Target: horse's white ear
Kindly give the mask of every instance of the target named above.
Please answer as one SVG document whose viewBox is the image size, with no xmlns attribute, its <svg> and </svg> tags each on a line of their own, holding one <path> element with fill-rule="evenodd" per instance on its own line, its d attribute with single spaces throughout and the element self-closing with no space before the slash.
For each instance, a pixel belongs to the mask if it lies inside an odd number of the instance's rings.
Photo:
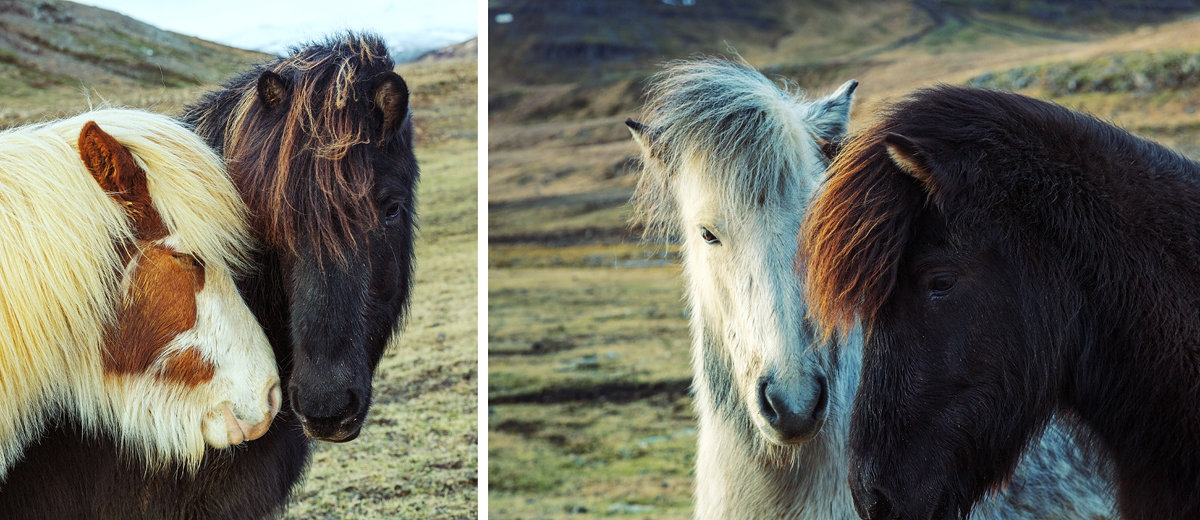
<svg viewBox="0 0 1200 520">
<path fill-rule="evenodd" d="M 929 194 L 933 193 L 935 186 L 927 156 L 921 146 L 913 140 L 899 134 L 889 133 L 884 138 L 883 143 L 890 159 L 900 169 L 920 182 L 925 191 Z"/>
<path fill-rule="evenodd" d="M 652 136 L 653 132 L 645 125 L 631 118 L 627 118 L 625 123 L 631 133 L 634 140 L 642 149 L 648 152 L 651 150 L 652 142 Z"/>
<path fill-rule="evenodd" d="M 846 135 L 854 93 L 858 85 L 857 80 L 850 80 L 843 84 L 833 93 L 816 101 L 812 114 L 809 118 L 809 123 L 813 125 L 817 138 L 822 141 L 833 142 L 839 141 Z"/>
</svg>

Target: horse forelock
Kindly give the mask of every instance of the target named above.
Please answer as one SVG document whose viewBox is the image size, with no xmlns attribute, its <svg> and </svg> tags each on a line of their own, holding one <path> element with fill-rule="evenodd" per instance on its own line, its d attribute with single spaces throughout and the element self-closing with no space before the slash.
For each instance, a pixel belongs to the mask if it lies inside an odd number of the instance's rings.
<svg viewBox="0 0 1200 520">
<path fill-rule="evenodd" d="M 643 123 L 652 130 L 655 151 L 643 160 L 643 170 L 634 194 L 635 222 L 643 225 L 647 236 L 661 238 L 678 233 L 678 210 L 675 206 L 674 175 L 686 167 L 698 166 L 712 184 L 710 191 L 721 207 L 750 209 L 780 203 L 786 197 L 805 199 L 817 181 L 818 168 L 820 147 L 805 121 L 811 106 L 793 85 L 777 85 L 745 63 L 719 58 L 697 58 L 672 62 L 649 80 Z"/>
<path fill-rule="evenodd" d="M 209 268 L 235 272 L 247 268 L 249 254 L 254 248 L 246 210 L 220 156 L 202 139 L 185 126 L 166 116 L 133 110 L 99 110 L 77 116 L 66 121 L 94 121 L 105 131 L 130 150 L 136 165 L 148 174 L 149 195 L 169 235 L 174 236 L 180 250 L 196 256 Z"/>
<path fill-rule="evenodd" d="M 924 198 L 914 183 L 891 162 L 882 143 L 882 137 L 889 125 L 885 122 L 851 139 L 830 165 L 828 178 L 812 202 L 801 231 L 801 258 L 804 263 L 809 314 L 819 326 L 826 341 L 834 333 L 849 334 L 859 317 L 868 327 L 893 290 L 900 261 L 909 239 L 911 223 L 924 205 Z"/>
<path fill-rule="evenodd" d="M 868 328 L 894 288 L 898 265 L 912 235 L 914 222 L 925 211 L 934 209 L 950 223 L 971 228 L 974 233 L 1004 233 L 1003 229 L 1026 225 L 1035 216 L 1027 210 L 1050 206 L 1025 204 L 1027 193 L 1038 192 L 1046 200 L 1066 201 L 1075 185 L 1067 174 L 1052 180 L 1039 173 L 1045 164 L 1053 164 L 1088 147 L 1103 143 L 1140 146 L 1106 123 L 1052 104 L 1004 92 L 948 86 L 917 90 L 907 98 L 883 110 L 880 122 L 852 138 L 830 164 L 828 177 L 812 204 L 801 233 L 801 259 L 805 264 L 810 315 L 820 324 L 825 334 L 848 331 L 860 317 Z M 930 185 L 901 170 L 890 157 L 882 141 L 890 133 L 921 141 Z"/>
<path fill-rule="evenodd" d="M 395 68 L 382 42 L 374 36 L 347 35 L 343 38 L 296 48 L 289 57 L 271 62 L 227 85 L 237 98 L 228 114 L 217 113 L 216 107 L 194 106 L 201 133 L 213 132 L 213 124 L 222 126 L 224 154 L 230 159 L 230 168 L 260 232 L 268 243 L 299 253 L 302 244 L 313 243 L 335 260 L 344 260 L 343 251 L 357 247 L 356 238 L 377 227 L 379 220 L 372 197 L 374 182 L 372 161 L 376 154 L 389 152 L 397 143 L 399 132 L 383 136 L 372 114 L 372 81 Z M 290 92 L 281 106 L 268 110 L 257 100 L 256 79 L 266 69 L 288 79 Z"/>
</svg>

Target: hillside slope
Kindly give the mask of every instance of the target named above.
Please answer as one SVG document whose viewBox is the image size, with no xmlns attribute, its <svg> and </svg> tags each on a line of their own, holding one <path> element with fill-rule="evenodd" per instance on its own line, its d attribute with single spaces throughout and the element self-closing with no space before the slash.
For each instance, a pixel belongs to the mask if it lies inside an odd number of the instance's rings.
<svg viewBox="0 0 1200 520">
<path fill-rule="evenodd" d="M 823 8 L 823 2 L 749 2 L 744 6 L 751 14 L 719 2 L 690 7 L 677 2 L 603 2 L 601 8 L 582 0 L 551 3 L 495 0 L 490 3 L 489 160 L 489 236 L 501 242 L 555 240 L 572 233 L 608 236 L 624 227 L 621 207 L 632 186 L 633 148 L 620 122 L 638 112 L 646 78 L 668 60 L 696 54 L 740 55 L 772 77 L 790 80 L 817 94 L 853 77 L 860 81 L 854 120 L 860 121 L 874 103 L 935 82 L 966 83 L 1048 93 L 1067 104 L 1087 108 L 1072 85 L 1137 81 L 1140 77 L 1104 79 L 1130 66 L 1149 68 L 1141 75 L 1156 81 L 1156 92 L 1188 93 L 1196 82 L 1176 66 L 1200 48 L 1189 21 L 1200 5 L 1191 0 L 1038 2 L 941 0 L 880 0 Z M 1105 117 L 1130 115 L 1138 128 L 1152 123 L 1137 111 L 1114 107 L 1114 99 L 1087 99 Z M 1174 58 L 1106 58 L 1129 51 L 1177 53 Z M 1053 71 L 1023 70 L 1055 60 L 1060 62 Z M 1092 65 L 1073 65 L 1074 60 L 1093 60 Z"/>
<path fill-rule="evenodd" d="M 245 63 L 266 58 L 263 54 L 232 48 L 163 30 L 109 10 L 58 0 L 5 0 L 0 3 L 0 91 L 9 96 L 29 95 L 48 87 L 77 85 L 81 82 L 174 87 L 215 83 L 244 67 Z"/>
</svg>

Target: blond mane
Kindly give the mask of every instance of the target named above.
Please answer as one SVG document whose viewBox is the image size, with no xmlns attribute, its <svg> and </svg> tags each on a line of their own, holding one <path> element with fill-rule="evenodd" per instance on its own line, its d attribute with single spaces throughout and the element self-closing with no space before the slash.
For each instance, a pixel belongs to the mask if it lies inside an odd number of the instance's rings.
<svg viewBox="0 0 1200 520">
<path fill-rule="evenodd" d="M 133 242 L 132 226 L 123 208 L 101 188 L 79 157 L 78 141 L 82 125 L 93 120 L 130 150 L 139 166 L 146 172 L 151 195 L 168 231 L 183 249 L 213 268 L 244 269 L 252 243 L 242 203 L 219 158 L 205 142 L 172 118 L 140 111 L 107 109 L 88 112 L 68 119 L 0 131 L 0 310 L 0 396 L 8 410 L 0 416 L 0 439 L 30 439 L 40 431 L 44 413 L 72 410 L 86 431 L 95 431 L 101 423 L 114 420 L 109 414 L 128 413 L 102 405 L 102 356 L 105 330 L 114 323 L 124 263 L 116 244 Z M 0 449 L 0 475 L 17 457 L 7 442 Z"/>
</svg>

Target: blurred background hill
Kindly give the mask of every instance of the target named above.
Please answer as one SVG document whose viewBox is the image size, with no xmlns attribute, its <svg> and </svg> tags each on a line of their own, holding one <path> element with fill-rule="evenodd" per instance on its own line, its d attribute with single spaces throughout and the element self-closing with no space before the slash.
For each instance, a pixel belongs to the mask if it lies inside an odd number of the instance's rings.
<svg viewBox="0 0 1200 520">
<path fill-rule="evenodd" d="M 191 100 L 191 90 L 202 86 L 213 85 L 245 68 L 248 64 L 266 59 L 266 54 L 238 49 L 163 30 L 115 12 L 76 3 L 56 0 L 0 0 L 0 94 L 5 101 L 0 107 L 0 125 L 7 126 L 48 115 L 64 115 L 78 110 L 85 87 L 96 104 L 119 94 L 125 102 L 142 106 Z"/>
<path fill-rule="evenodd" d="M 346 444 L 317 443 L 312 464 L 286 516 L 305 519 L 376 518 L 473 518 L 477 516 L 477 390 L 478 386 L 477 283 L 477 45 L 472 40 L 434 51 L 418 62 L 399 64 L 396 69 L 408 82 L 422 173 L 419 195 L 421 230 L 417 244 L 417 274 L 407 327 L 391 344 L 376 373 L 374 403 L 361 437 Z M 78 113 L 102 104 L 140 108 L 171 115 L 251 64 L 271 57 L 266 54 L 239 49 L 168 31 L 115 12 L 59 0 L 0 0 L 0 129 Z"/>
<path fill-rule="evenodd" d="M 629 227 L 627 203 L 639 169 L 637 150 L 622 122 L 639 114 L 646 79 L 666 61 L 698 54 L 739 55 L 770 77 L 795 83 L 817 97 L 849 79 L 860 80 L 850 130 L 868 127 L 876 108 L 917 88 L 938 83 L 969 84 L 1016 91 L 1084 110 L 1200 159 L 1200 1 L 870 0 L 859 2 L 729 0 L 488 1 L 489 230 L 489 507 L 494 518 L 555 518 L 582 515 L 688 518 L 695 435 L 690 399 L 690 342 L 674 245 L 640 244 L 640 230 Z"/>
</svg>

